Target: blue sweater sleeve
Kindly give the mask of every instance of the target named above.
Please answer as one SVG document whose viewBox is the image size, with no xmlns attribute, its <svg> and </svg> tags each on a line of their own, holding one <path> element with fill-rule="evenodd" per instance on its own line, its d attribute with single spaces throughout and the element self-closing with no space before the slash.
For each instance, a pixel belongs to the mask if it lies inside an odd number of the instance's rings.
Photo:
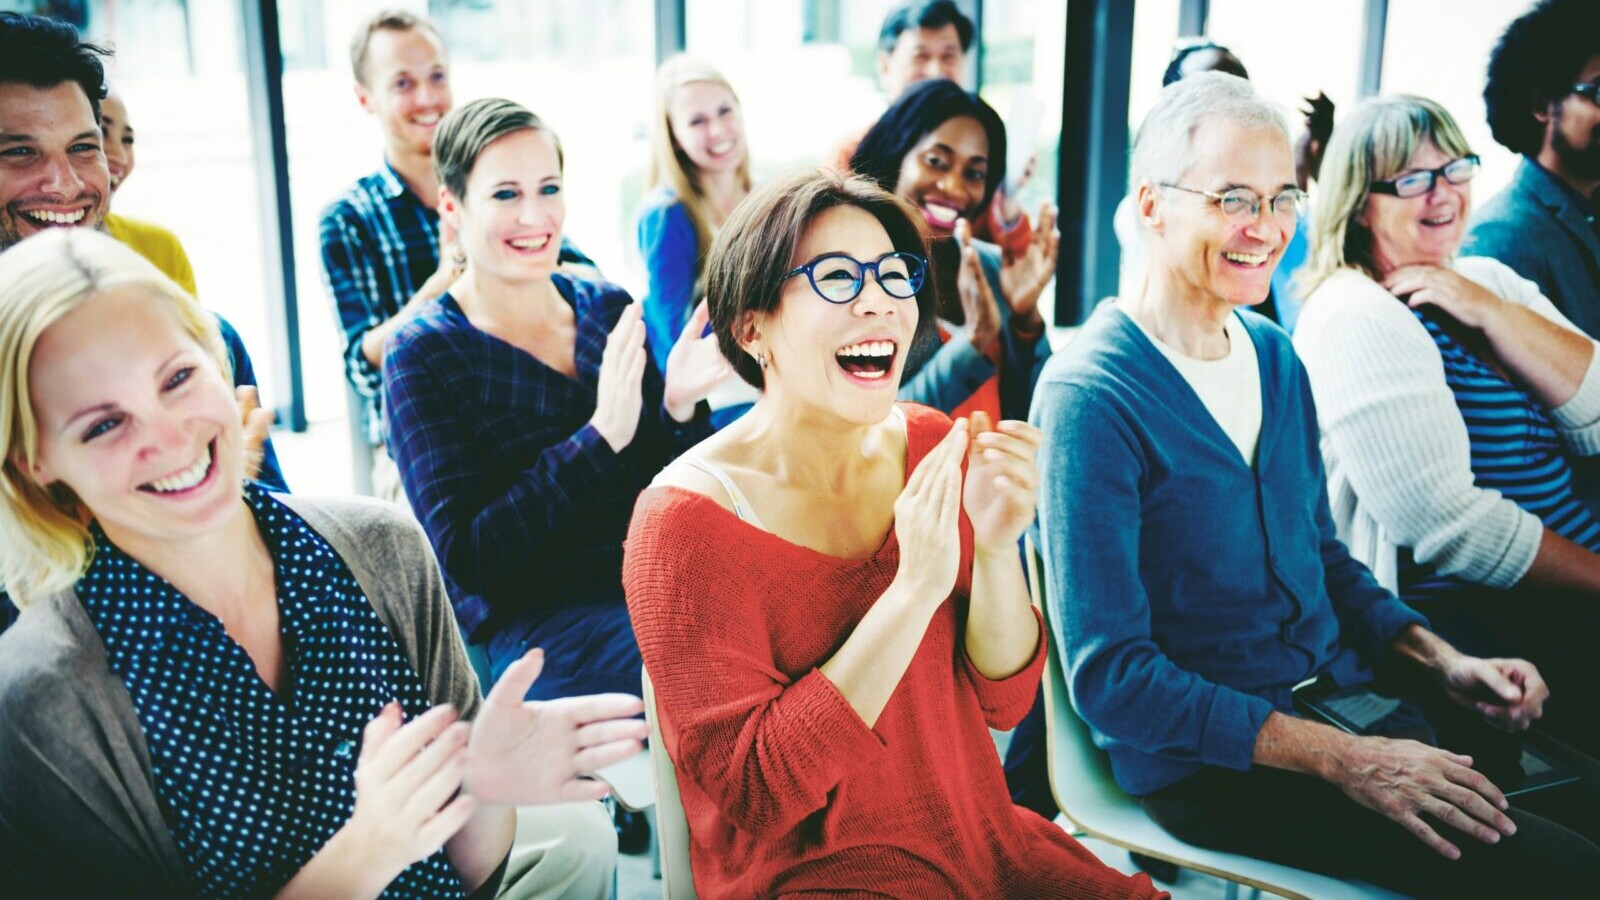
<svg viewBox="0 0 1600 900">
<path fill-rule="evenodd" d="M 1244 770 L 1250 766 L 1256 735 L 1274 708 L 1268 700 L 1211 682 L 1180 667 L 1165 655 L 1152 636 L 1152 605 L 1140 575 L 1140 544 L 1160 542 L 1159 538 L 1142 536 L 1141 514 L 1142 454 L 1134 430 L 1088 387 L 1052 382 L 1040 385 L 1033 418 L 1047 440 L 1041 456 L 1040 534 L 1048 591 L 1072 701 L 1102 747 L 1116 741 L 1169 759 Z"/>
<path fill-rule="evenodd" d="M 694 228 L 683 204 L 675 201 L 650 205 L 642 211 L 636 225 L 636 238 L 648 279 L 643 311 L 649 342 L 658 371 L 665 373 L 667 359 L 691 313 L 696 283 L 696 265 L 700 252 Z"/>
</svg>

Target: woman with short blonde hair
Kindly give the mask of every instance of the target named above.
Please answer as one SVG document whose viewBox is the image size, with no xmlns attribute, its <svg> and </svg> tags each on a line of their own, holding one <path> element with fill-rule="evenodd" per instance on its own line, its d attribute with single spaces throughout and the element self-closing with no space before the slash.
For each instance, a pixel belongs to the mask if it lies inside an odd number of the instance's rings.
<svg viewBox="0 0 1600 900">
<path fill-rule="evenodd" d="M 541 874 L 507 872 L 517 805 L 600 797 L 604 788 L 576 777 L 640 750 L 637 697 L 590 697 L 537 706 L 520 703 L 543 661 L 531 652 L 482 700 L 424 538 L 409 517 L 378 501 L 293 498 L 244 480 L 244 434 L 217 325 L 193 299 L 128 247 L 88 229 L 61 229 L 30 237 L 0 256 L 0 571 L 25 608 L 0 642 L 0 894 L 8 896 L 493 896 L 516 880 L 519 891 Z M 571 840 L 611 839 L 604 817 L 569 808 Z M 593 882 L 601 895 L 610 885 L 607 869 Z"/>
<path fill-rule="evenodd" d="M 1447 110 L 1425 97 L 1397 96 L 1367 101 L 1336 127 L 1323 160 L 1320 195 L 1311 220 L 1313 254 L 1304 276 L 1308 299 L 1293 338 L 1314 390 L 1335 521 L 1353 554 L 1451 640 L 1480 655 L 1526 655 L 1565 696 L 1550 706 L 1542 726 L 1592 754 L 1600 751 L 1600 728 L 1589 711 L 1598 685 L 1582 644 L 1600 621 L 1592 612 L 1600 592 L 1600 519 L 1575 491 L 1573 459 L 1600 453 L 1600 372 L 1594 341 L 1580 332 L 1529 282 L 1495 259 L 1457 256 L 1470 214 L 1470 184 L 1479 162 Z"/>
</svg>

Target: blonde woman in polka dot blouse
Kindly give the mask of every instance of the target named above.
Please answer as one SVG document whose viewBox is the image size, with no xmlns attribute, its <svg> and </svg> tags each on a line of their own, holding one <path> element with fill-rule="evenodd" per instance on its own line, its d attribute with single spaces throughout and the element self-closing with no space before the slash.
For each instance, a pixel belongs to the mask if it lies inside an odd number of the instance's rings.
<svg viewBox="0 0 1600 900">
<path fill-rule="evenodd" d="M 580 776 L 638 752 L 644 732 L 638 698 L 605 694 L 538 704 L 521 701 L 543 662 L 538 650 L 513 665 L 486 699 L 480 699 L 425 539 L 415 523 L 375 501 L 291 499 L 243 482 L 241 425 L 214 320 L 145 260 L 106 236 L 76 229 L 43 232 L 0 255 L 0 575 L 24 610 L 0 645 L 0 896 L 431 897 L 493 896 L 503 888 L 518 805 L 599 798 L 605 788 Z"/>
</svg>

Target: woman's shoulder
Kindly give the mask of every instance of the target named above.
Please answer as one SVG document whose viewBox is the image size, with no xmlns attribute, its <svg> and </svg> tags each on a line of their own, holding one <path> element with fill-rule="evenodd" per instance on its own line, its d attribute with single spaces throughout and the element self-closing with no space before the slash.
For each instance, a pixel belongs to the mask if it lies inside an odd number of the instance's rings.
<svg viewBox="0 0 1600 900">
<path fill-rule="evenodd" d="M 1535 296 L 1542 296 L 1538 285 L 1498 259 L 1485 256 L 1463 256 L 1454 260 L 1452 267 L 1456 272 L 1489 290 L 1504 300 L 1526 306 L 1531 305 Z"/>
<path fill-rule="evenodd" d="M 273 499 L 287 507 L 333 546 L 340 556 L 347 559 L 371 549 L 426 545 L 426 536 L 417 520 L 394 504 L 368 497 L 354 496 L 311 496 L 299 494 L 272 494 Z"/>
<path fill-rule="evenodd" d="M 1351 335 L 1349 329 L 1364 321 L 1382 325 L 1414 326 L 1419 324 L 1409 308 L 1370 276 L 1355 269 L 1343 268 L 1333 273 L 1309 294 L 1295 324 L 1295 345 L 1302 348 L 1311 342 Z"/>
<path fill-rule="evenodd" d="M 109 677 L 104 648 L 74 590 L 68 589 L 42 598 L 32 604 L 0 638 L 0 721 L 6 724 L 0 731 L 31 743 L 45 739 L 30 727 L 30 722 L 56 734 L 56 725 L 64 724 L 65 710 L 82 707 L 87 697 L 106 694 L 95 689 L 98 680 Z"/>
<path fill-rule="evenodd" d="M 687 220 L 688 213 L 687 208 L 675 192 L 669 187 L 659 187 L 649 192 L 640 200 L 636 216 L 641 231 L 648 227 L 661 228 L 668 222 L 680 218 Z"/>
</svg>

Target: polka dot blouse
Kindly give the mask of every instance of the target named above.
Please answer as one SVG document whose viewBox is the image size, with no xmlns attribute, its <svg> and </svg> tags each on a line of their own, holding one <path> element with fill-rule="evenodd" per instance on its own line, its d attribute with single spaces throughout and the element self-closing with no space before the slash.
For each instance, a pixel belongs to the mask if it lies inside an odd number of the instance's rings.
<svg viewBox="0 0 1600 900">
<path fill-rule="evenodd" d="M 419 677 L 339 556 L 301 518 L 252 484 L 245 495 L 275 565 L 281 630 L 288 670 L 287 697 L 279 697 L 262 681 L 247 653 L 225 631 L 219 619 L 190 602 L 169 583 L 120 550 L 96 527 L 94 561 L 76 588 L 105 646 L 110 667 L 128 689 L 149 748 L 156 792 L 181 855 L 201 897 L 262 897 L 277 892 L 348 819 L 354 807 L 353 774 L 363 727 L 388 702 L 398 699 L 409 719 L 432 706 Z M 461 881 L 442 850 L 408 868 L 388 887 L 383 897 L 463 897 Z"/>
</svg>

